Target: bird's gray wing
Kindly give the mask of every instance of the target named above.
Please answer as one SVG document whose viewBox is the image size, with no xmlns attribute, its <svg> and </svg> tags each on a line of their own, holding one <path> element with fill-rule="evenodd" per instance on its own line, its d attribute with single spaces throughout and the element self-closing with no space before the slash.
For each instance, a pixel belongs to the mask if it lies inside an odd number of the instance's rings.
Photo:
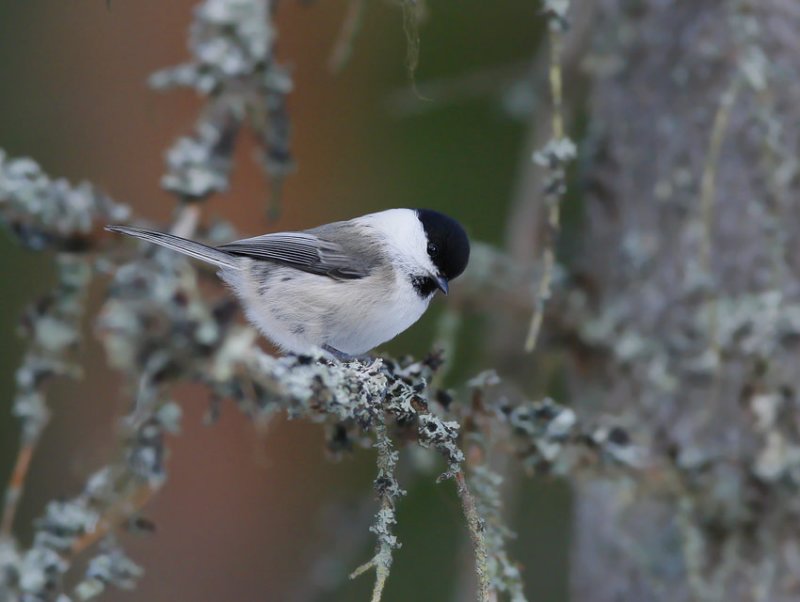
<svg viewBox="0 0 800 602">
<path fill-rule="evenodd" d="M 219 250 L 236 255 L 274 262 L 310 273 L 327 276 L 336 279 L 360 279 L 371 273 L 366 262 L 344 249 L 342 245 L 319 237 L 307 232 L 286 232 L 269 234 L 237 241 L 218 246 Z"/>
</svg>

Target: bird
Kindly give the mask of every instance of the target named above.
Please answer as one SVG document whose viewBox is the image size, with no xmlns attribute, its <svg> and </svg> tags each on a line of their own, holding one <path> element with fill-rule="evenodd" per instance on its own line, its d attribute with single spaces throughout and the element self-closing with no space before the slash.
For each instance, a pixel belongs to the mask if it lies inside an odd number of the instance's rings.
<svg viewBox="0 0 800 602">
<path fill-rule="evenodd" d="M 299 231 L 271 233 L 213 246 L 158 231 L 122 225 L 107 225 L 106 230 L 131 236 L 178 252 L 218 267 L 218 274 L 238 298 L 249 321 L 283 352 L 311 356 L 320 350 L 342 361 L 362 356 L 406 330 L 424 314 L 437 290 L 447 295 L 450 281 L 462 274 L 469 262 L 470 242 L 464 228 L 454 219 L 435 210 L 395 208 Z"/>
</svg>

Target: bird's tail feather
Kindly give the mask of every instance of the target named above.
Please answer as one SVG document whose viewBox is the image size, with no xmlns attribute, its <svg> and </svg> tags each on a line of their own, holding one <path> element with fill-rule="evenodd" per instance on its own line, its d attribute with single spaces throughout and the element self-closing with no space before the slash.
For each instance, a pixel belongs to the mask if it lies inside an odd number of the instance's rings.
<svg viewBox="0 0 800 602">
<path fill-rule="evenodd" d="M 108 225 L 105 229 L 109 231 L 121 233 L 159 245 L 211 264 L 224 268 L 235 269 L 240 269 L 241 265 L 234 256 L 210 246 L 166 233 L 133 227 Z"/>
</svg>

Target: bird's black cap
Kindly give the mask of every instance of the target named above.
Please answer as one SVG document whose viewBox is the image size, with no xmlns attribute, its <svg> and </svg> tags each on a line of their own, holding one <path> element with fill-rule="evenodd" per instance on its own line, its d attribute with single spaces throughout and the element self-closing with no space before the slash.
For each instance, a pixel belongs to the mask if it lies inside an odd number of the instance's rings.
<svg viewBox="0 0 800 602">
<path fill-rule="evenodd" d="M 422 224 L 428 239 L 428 253 L 441 275 L 450 280 L 460 275 L 465 269 L 468 263 L 470 252 L 470 246 L 468 237 L 462 226 L 455 220 L 437 211 L 425 209 L 416 209 L 417 216 Z"/>
</svg>

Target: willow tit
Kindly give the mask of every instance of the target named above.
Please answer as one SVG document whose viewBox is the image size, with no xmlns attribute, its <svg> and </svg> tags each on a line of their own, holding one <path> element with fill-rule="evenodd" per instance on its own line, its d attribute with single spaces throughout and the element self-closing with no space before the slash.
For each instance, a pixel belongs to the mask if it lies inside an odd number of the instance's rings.
<svg viewBox="0 0 800 602">
<path fill-rule="evenodd" d="M 468 237 L 458 222 L 439 212 L 423 209 L 392 209 L 299 232 L 273 233 L 237 241 L 214 247 L 161 232 L 122 226 L 106 226 L 107 230 L 122 233 L 160 245 L 217 266 L 221 277 L 238 296 L 250 321 L 268 338 L 285 351 L 306 355 L 314 348 L 321 348 L 339 359 L 360 355 L 393 338 L 416 322 L 426 310 L 437 288 L 447 295 L 449 281 L 462 273 L 468 263 L 470 248 Z"/>
</svg>

